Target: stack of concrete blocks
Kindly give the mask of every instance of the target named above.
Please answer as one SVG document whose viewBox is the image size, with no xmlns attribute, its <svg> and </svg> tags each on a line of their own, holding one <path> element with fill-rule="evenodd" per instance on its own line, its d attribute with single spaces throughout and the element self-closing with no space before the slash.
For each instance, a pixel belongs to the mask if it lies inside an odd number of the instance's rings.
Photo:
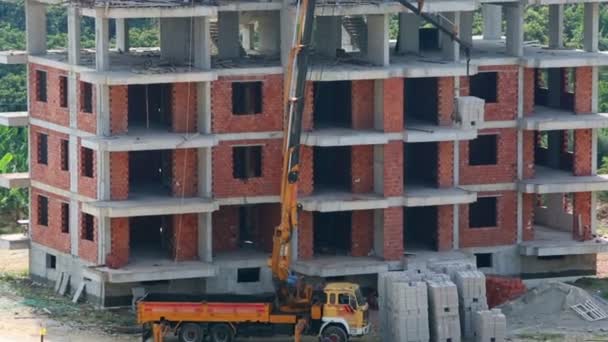
<svg viewBox="0 0 608 342">
<path fill-rule="evenodd" d="M 420 276 L 412 272 L 387 272 L 379 275 L 379 290 L 380 328 L 383 341 L 424 342 L 429 342 L 429 329 L 428 308 L 427 287 L 426 283 L 418 279 Z"/>
<path fill-rule="evenodd" d="M 507 330 L 506 318 L 500 309 L 493 309 L 491 310 L 484 310 L 476 312 L 473 317 L 474 334 L 473 332 L 475 342 L 504 342 Z"/>
<path fill-rule="evenodd" d="M 461 329 L 464 337 L 470 340 L 473 336 L 473 316 L 477 311 L 486 310 L 488 309 L 486 294 L 485 276 L 482 272 L 474 270 L 468 270 L 464 271 L 459 271 L 455 272 L 452 278 L 457 287 L 458 291 L 459 307 L 460 313 Z"/>
<path fill-rule="evenodd" d="M 461 341 L 461 334 L 459 312 L 458 294 L 456 285 L 451 281 L 447 275 L 439 275 L 427 278 L 426 282 L 428 287 L 430 336 L 432 342 L 457 342 Z"/>
<path fill-rule="evenodd" d="M 463 271 L 476 270 L 476 266 L 472 263 L 467 261 L 459 260 L 457 261 L 443 261 L 429 262 L 428 269 L 434 272 L 448 275 L 453 281 L 454 278 L 454 274 L 459 271 Z"/>
</svg>

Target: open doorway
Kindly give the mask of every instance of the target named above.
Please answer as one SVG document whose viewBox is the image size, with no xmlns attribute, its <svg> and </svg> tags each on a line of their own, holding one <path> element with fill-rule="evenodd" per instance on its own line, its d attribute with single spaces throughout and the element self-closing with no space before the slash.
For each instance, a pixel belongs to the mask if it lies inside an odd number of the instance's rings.
<svg viewBox="0 0 608 342">
<path fill-rule="evenodd" d="M 431 142 L 427 143 L 409 143 L 405 145 L 404 154 L 404 169 L 405 176 L 404 178 L 405 184 L 409 184 L 424 185 L 433 187 L 437 186 L 438 144 L 435 142 Z"/>
<path fill-rule="evenodd" d="M 334 127 L 345 127 L 350 128 L 352 120 L 351 109 L 351 81 L 333 81 L 329 82 L 314 82 L 314 108 L 313 119 L 315 128 Z"/>
<path fill-rule="evenodd" d="M 437 206 L 423 206 L 421 207 L 407 207 L 405 211 L 404 220 L 404 245 L 407 250 L 431 250 L 436 251 L 438 243 L 437 234 L 438 229 L 437 212 Z"/>
<path fill-rule="evenodd" d="M 404 93 L 404 110 L 405 122 L 416 121 L 421 121 L 430 124 L 438 124 L 438 83 L 437 78 L 409 78 L 405 80 Z"/>
<path fill-rule="evenodd" d="M 151 128 L 167 130 L 171 130 L 171 104 L 172 84 L 148 84 L 146 85 L 128 85 L 128 116 L 129 128 Z"/>
<path fill-rule="evenodd" d="M 571 130 L 558 130 L 554 131 L 535 131 L 535 165 L 558 170 L 571 171 L 573 167 L 574 139 L 574 132 Z"/>
<path fill-rule="evenodd" d="M 345 147 L 314 147 L 314 177 L 315 191 L 350 191 L 351 187 L 351 148 L 347 146 Z"/>
<path fill-rule="evenodd" d="M 349 210 L 348 212 L 331 212 L 329 213 L 315 212 L 313 217 L 314 227 L 314 254 L 327 256 L 334 255 L 349 255 L 351 246 L 351 222 L 352 214 Z"/>
<path fill-rule="evenodd" d="M 161 194 L 166 195 L 171 193 L 172 168 L 171 165 L 171 150 L 156 150 L 152 151 L 139 151 L 129 152 L 129 193 Z"/>
<path fill-rule="evenodd" d="M 130 261 L 140 261 L 148 259 L 167 258 L 171 258 L 172 235 L 171 216 L 166 215 L 162 216 L 152 216 L 132 217 L 129 219 L 130 233 L 129 239 L 130 255 Z"/>
<path fill-rule="evenodd" d="M 535 70 L 534 104 L 537 106 L 542 106 L 570 111 L 574 110 L 575 68 L 543 68 Z"/>
</svg>

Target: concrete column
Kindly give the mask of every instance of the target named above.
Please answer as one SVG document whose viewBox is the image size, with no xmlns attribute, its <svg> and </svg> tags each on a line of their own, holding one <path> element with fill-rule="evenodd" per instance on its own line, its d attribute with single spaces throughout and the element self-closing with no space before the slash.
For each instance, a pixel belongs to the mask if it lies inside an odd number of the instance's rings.
<svg viewBox="0 0 608 342">
<path fill-rule="evenodd" d="M 512 3 L 504 6 L 507 24 L 506 45 L 507 54 L 514 56 L 521 57 L 523 54 L 523 12 L 524 6 L 520 3 Z"/>
<path fill-rule="evenodd" d="M 561 89 L 562 81 L 563 81 L 561 69 L 557 68 L 550 68 L 547 73 L 548 93 L 548 105 L 554 107 L 559 107 L 560 105 L 562 92 Z"/>
<path fill-rule="evenodd" d="M 281 38 L 281 60 L 283 67 L 287 66 L 289 57 L 290 50 L 293 44 L 294 38 L 294 27 L 296 20 L 295 11 L 292 6 L 287 6 L 281 10 L 281 15 L 280 19 L 281 31 L 280 30 Z"/>
<path fill-rule="evenodd" d="M 96 151 L 98 188 L 97 195 L 98 199 L 103 200 L 111 200 L 110 179 L 110 152 L 104 151 Z"/>
<path fill-rule="evenodd" d="M 198 213 L 198 253 L 200 261 L 208 262 L 212 262 L 212 213 Z"/>
<path fill-rule="evenodd" d="M 374 241 L 373 246 L 376 256 L 381 257 L 384 255 L 384 220 L 383 209 L 375 209 L 374 212 L 374 238 L 373 236 Z"/>
<path fill-rule="evenodd" d="M 97 84 L 99 85 L 95 85 L 96 108 L 97 118 L 97 135 L 111 136 L 110 127 L 110 111 L 109 90 L 109 86 L 101 84 Z"/>
<path fill-rule="evenodd" d="M 398 51 L 400 53 L 419 53 L 419 49 L 420 45 L 419 40 L 419 30 L 421 23 L 421 18 L 415 14 L 407 12 L 408 13 L 399 13 L 399 35 L 398 40 L 399 44 Z"/>
<path fill-rule="evenodd" d="M 47 44 L 46 5 L 32 0 L 27 0 L 25 3 L 26 29 L 26 49 L 29 54 L 45 54 L 47 49 Z"/>
<path fill-rule="evenodd" d="M 80 238 L 79 213 L 79 208 L 78 206 L 79 202 L 75 199 L 70 199 L 69 206 L 70 212 L 69 214 L 70 232 L 69 231 L 70 237 L 70 254 L 75 256 L 79 256 L 79 242 Z"/>
<path fill-rule="evenodd" d="M 160 40 L 161 58 L 178 63 L 182 63 L 193 59 L 193 53 L 190 42 L 192 28 L 190 18 L 160 18 Z"/>
<path fill-rule="evenodd" d="M 549 5 L 549 48 L 563 48 L 563 37 L 564 25 L 563 27 L 564 19 L 564 8 L 562 4 L 555 5 Z"/>
<path fill-rule="evenodd" d="M 452 61 L 458 61 L 460 56 L 460 48 L 459 44 L 452 40 L 448 36 L 441 34 L 441 43 L 442 53 L 445 60 Z M 460 25 L 460 16 L 458 12 L 447 12 L 443 14 L 442 22 L 448 27 L 453 26 L 457 29 Z"/>
<path fill-rule="evenodd" d="M 462 40 L 471 44 L 473 43 L 473 12 L 469 11 L 460 12 L 460 37 Z"/>
<path fill-rule="evenodd" d="M 339 16 L 320 16 L 315 18 L 316 22 L 315 39 L 314 37 L 315 47 L 315 51 L 326 56 L 332 57 L 332 58 L 336 56 L 336 49 L 341 48 L 342 38 L 342 18 Z"/>
<path fill-rule="evenodd" d="M 100 17 L 95 17 L 95 34 L 96 56 L 96 71 L 104 71 L 108 70 L 110 65 L 109 54 L 109 19 Z"/>
<path fill-rule="evenodd" d="M 502 7 L 499 5 L 487 4 L 482 5 L 483 29 L 483 39 L 490 40 L 498 40 L 502 38 Z"/>
<path fill-rule="evenodd" d="M 523 177 L 524 158 L 523 151 L 523 130 L 518 128 L 517 133 L 517 179 L 522 181 Z M 523 241 L 523 229 L 524 225 L 523 218 L 523 193 L 520 191 L 517 192 L 517 242 L 520 243 Z M 520 66 L 518 73 L 518 92 L 517 115 L 518 121 L 523 117 L 524 87 L 524 68 Z"/>
<path fill-rule="evenodd" d="M 384 145 L 373 145 L 373 169 L 374 181 L 373 185 L 374 193 L 380 194 L 384 193 Z M 382 213 L 382 210 L 379 211 Z"/>
<path fill-rule="evenodd" d="M 234 58 L 240 56 L 240 48 L 241 48 L 239 36 L 239 12 L 230 12 L 222 11 L 218 13 L 218 53 L 220 58 Z"/>
<path fill-rule="evenodd" d="M 69 169 L 70 173 L 70 191 L 76 193 L 78 192 L 78 172 L 79 168 L 78 161 L 78 137 L 74 135 L 69 135 L 68 152 L 70 157 L 68 164 Z"/>
<path fill-rule="evenodd" d="M 590 52 L 598 52 L 599 32 L 599 3 L 595 2 L 593 3 L 585 3 L 584 6 L 584 46 L 584 50 Z"/>
<path fill-rule="evenodd" d="M 211 83 L 209 82 L 201 82 L 197 84 L 197 119 L 199 131 L 200 133 L 205 134 L 211 133 L 211 97 L 210 93 Z"/>
<path fill-rule="evenodd" d="M 263 53 L 269 55 L 274 55 L 280 52 L 280 33 L 279 31 L 280 15 L 279 11 L 268 11 L 258 21 L 258 25 L 259 41 L 260 45 L 259 50 Z"/>
<path fill-rule="evenodd" d="M 389 32 L 388 27 L 389 19 L 389 15 L 385 14 L 381 15 L 367 15 L 367 57 L 368 61 L 374 64 L 382 66 L 389 65 L 390 62 L 389 57 Z"/>
<path fill-rule="evenodd" d="M 116 46 L 118 51 L 123 52 L 128 52 L 130 47 L 129 42 L 129 29 L 128 20 L 123 18 L 115 18 L 116 38 Z"/>
<path fill-rule="evenodd" d="M 193 20 L 193 58 L 193 64 L 196 68 L 203 69 L 211 69 L 211 60 L 210 47 L 211 43 L 210 28 L 210 23 L 208 17 L 195 17 Z"/>
<path fill-rule="evenodd" d="M 81 31 L 80 27 L 81 21 L 81 17 L 78 8 L 71 6 L 67 8 L 68 39 L 68 62 L 73 65 L 78 65 L 80 62 L 80 41 Z"/>
<path fill-rule="evenodd" d="M 248 24 L 244 25 L 241 25 L 239 31 L 241 39 L 241 43 L 242 47 L 246 50 L 252 50 L 253 48 L 252 44 L 253 42 L 253 37 L 254 25 L 252 24 Z"/>
<path fill-rule="evenodd" d="M 108 217 L 98 217 L 98 262 L 105 265 L 106 257 L 111 251 L 111 219 Z"/>
</svg>

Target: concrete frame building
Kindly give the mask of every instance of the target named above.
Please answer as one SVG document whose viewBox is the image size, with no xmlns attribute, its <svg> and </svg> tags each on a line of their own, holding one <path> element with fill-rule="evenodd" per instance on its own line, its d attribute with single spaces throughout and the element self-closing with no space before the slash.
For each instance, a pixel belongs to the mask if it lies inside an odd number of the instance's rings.
<svg viewBox="0 0 608 342">
<path fill-rule="evenodd" d="M 473 259 L 483 272 L 532 278 L 592 275 L 607 262 L 597 253 L 608 252 L 608 243 L 595 241 L 595 192 L 608 190 L 608 176 L 597 175 L 597 130 L 608 126 L 608 115 L 598 112 L 598 68 L 608 64 L 608 54 L 598 50 L 599 1 L 575 1 L 584 7 L 584 50 L 565 49 L 562 38 L 564 9 L 573 0 L 478 1 L 474 0 L 425 0 L 424 11 L 459 30 L 460 38 L 473 44 L 469 62 L 461 47 L 394 1 L 327 2 L 318 0 L 312 66 L 308 76 L 302 154 L 300 226 L 293 240 L 295 272 L 314 277 L 351 279 L 373 283 L 378 272 L 407 268 L 430 258 Z M 113 1 L 71 2 L 26 0 L 27 52 L 0 52 L 0 63 L 28 64 L 28 112 L 0 114 L 0 124 L 30 128 L 30 173 L 1 175 L 0 186 L 30 188 L 31 276 L 40 281 L 69 284 L 71 290 L 85 284 L 86 299 L 104 307 L 130 303 L 133 286 L 168 292 L 251 293 L 272 291 L 271 275 L 266 265 L 274 227 L 278 223 L 283 113 L 282 103 L 283 73 L 292 39 L 295 8 L 292 1 Z M 550 46 L 523 42 L 525 6 L 549 6 Z M 46 7 L 60 2 L 67 12 L 68 48 L 64 51 L 47 50 Z M 154 50 L 129 46 L 129 22 L 140 18 L 157 18 L 160 28 L 160 46 Z M 82 17 L 95 18 L 95 50 L 80 48 Z M 472 37 L 473 16 L 481 8 L 484 36 Z M 398 42 L 389 40 L 389 21 L 398 16 Z"/>
</svg>

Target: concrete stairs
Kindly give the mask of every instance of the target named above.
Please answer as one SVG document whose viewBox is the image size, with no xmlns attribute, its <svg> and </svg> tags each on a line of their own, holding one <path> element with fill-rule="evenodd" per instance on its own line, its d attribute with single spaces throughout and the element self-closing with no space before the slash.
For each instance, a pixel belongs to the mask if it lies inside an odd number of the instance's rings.
<svg viewBox="0 0 608 342">
<path fill-rule="evenodd" d="M 353 47 L 357 48 L 363 52 L 367 51 L 367 25 L 365 20 L 363 16 L 346 16 L 342 18 L 342 25 L 350 37 Z"/>
</svg>

